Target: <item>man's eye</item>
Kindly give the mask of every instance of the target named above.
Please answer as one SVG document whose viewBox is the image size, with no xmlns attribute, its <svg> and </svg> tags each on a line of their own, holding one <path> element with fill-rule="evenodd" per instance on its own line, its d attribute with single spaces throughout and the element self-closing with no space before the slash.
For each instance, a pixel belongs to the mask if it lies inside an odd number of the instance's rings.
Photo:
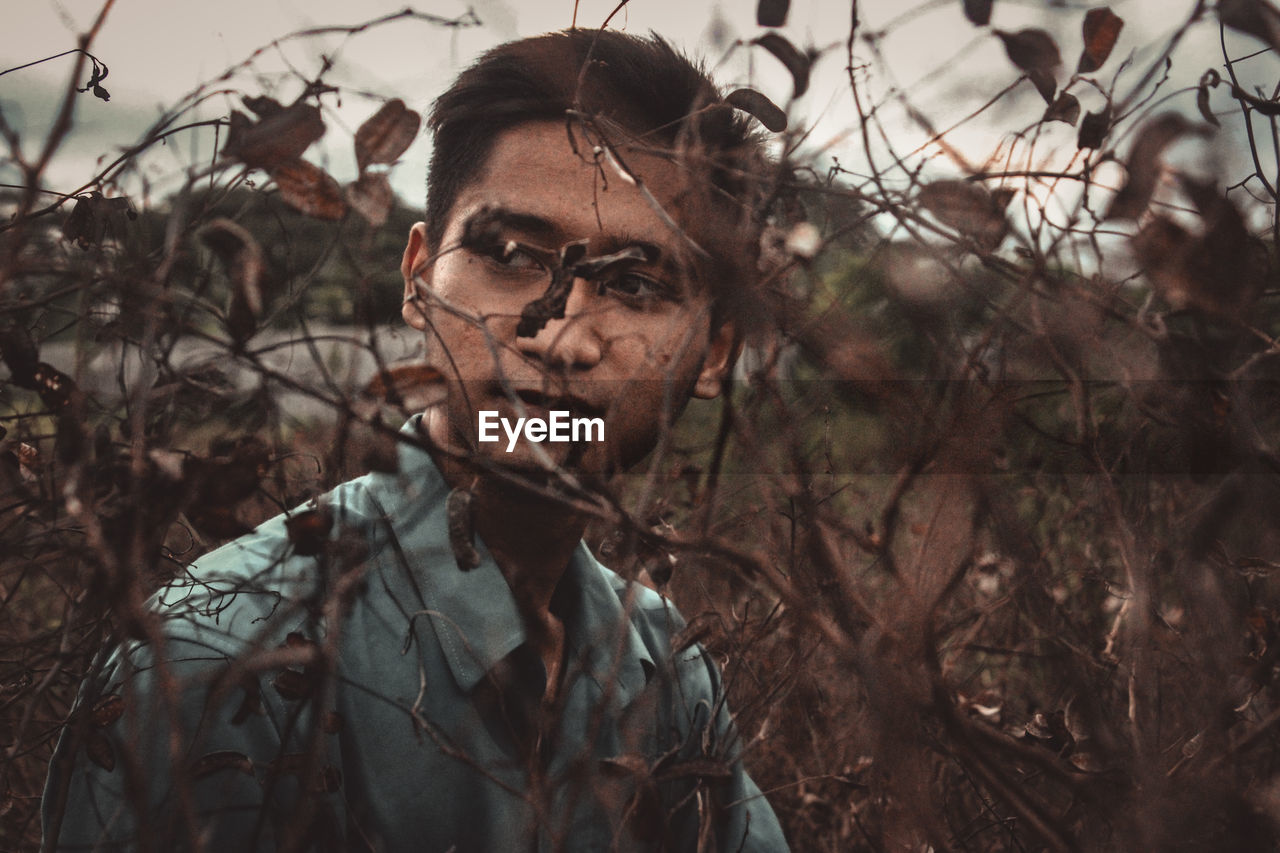
<svg viewBox="0 0 1280 853">
<path fill-rule="evenodd" d="M 515 241 L 511 240 L 504 243 L 497 243 L 485 249 L 482 253 L 486 259 L 507 270 L 514 271 L 545 271 L 544 265 L 533 252 Z"/>
<path fill-rule="evenodd" d="M 610 277 L 601 283 L 601 288 L 621 297 L 630 302 L 647 303 L 662 299 L 671 299 L 670 288 L 660 282 L 643 275 L 635 273 L 624 273 L 619 275 Z"/>
</svg>

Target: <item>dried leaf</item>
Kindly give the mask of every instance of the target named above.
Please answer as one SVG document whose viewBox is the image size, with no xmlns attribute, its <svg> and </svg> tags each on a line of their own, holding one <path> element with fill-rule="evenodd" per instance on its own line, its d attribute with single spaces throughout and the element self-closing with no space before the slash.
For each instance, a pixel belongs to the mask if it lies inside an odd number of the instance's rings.
<svg viewBox="0 0 1280 853">
<path fill-rule="evenodd" d="M 242 104 L 261 118 L 268 118 L 283 112 L 286 108 L 274 99 L 268 96 L 242 96 Z"/>
<path fill-rule="evenodd" d="M 1057 89 L 1056 76 L 1051 72 L 1039 69 L 1034 69 L 1027 72 L 1028 78 L 1033 84 L 1046 103 L 1050 103 L 1054 100 Z"/>
<path fill-rule="evenodd" d="M 364 173 L 354 182 L 348 185 L 345 192 L 346 200 L 351 207 L 372 225 L 376 227 L 383 225 L 387 221 L 394 199 L 394 194 L 387 175 L 383 173 Z"/>
<path fill-rule="evenodd" d="M 125 197 L 106 198 L 97 190 L 78 197 L 62 228 L 63 239 L 74 243 L 83 250 L 102 243 L 106 239 L 122 239 L 127 232 L 127 221 L 136 220 L 138 214 L 129 200 Z"/>
<path fill-rule="evenodd" d="M 266 110 L 257 123 L 238 111 L 231 115 L 227 140 L 222 155 L 237 159 L 248 166 L 271 171 L 298 159 L 310 145 L 322 137 L 326 129 L 318 107 L 300 102 L 274 112 L 263 106 L 268 99 L 249 99 L 245 106 Z"/>
<path fill-rule="evenodd" d="M 769 27 L 780 27 L 784 25 L 789 11 L 789 0 L 759 0 L 757 8 L 757 22 L 760 26 Z"/>
<path fill-rule="evenodd" d="M 1217 7 L 1220 20 L 1228 27 L 1255 37 L 1267 43 L 1273 50 L 1280 51 L 1280 10 L 1266 0 L 1219 0 Z"/>
<path fill-rule="evenodd" d="M 574 264 L 571 271 L 574 277 L 592 281 L 597 281 L 641 263 L 652 263 L 658 259 L 649 246 L 631 245 L 613 253 L 584 259 Z"/>
<path fill-rule="evenodd" d="M 1209 90 L 1220 83 L 1221 79 L 1217 71 L 1209 68 L 1202 76 L 1198 85 L 1196 102 L 1198 110 L 1205 121 L 1215 127 L 1220 127 L 1220 122 L 1211 109 L 1209 98 Z"/>
<path fill-rule="evenodd" d="M 287 701 L 299 701 L 304 700 L 311 696 L 316 689 L 318 680 L 314 675 L 293 669 L 283 669 L 271 683 L 279 695 Z"/>
<path fill-rule="evenodd" d="M 1196 205 L 1204 224 L 1203 233 L 1198 235 L 1163 217 L 1154 217 L 1131 239 L 1135 254 L 1143 263 L 1145 273 L 1161 296 L 1175 309 L 1192 308 L 1221 316 L 1238 317 L 1247 312 L 1265 290 L 1269 276 L 1265 249 L 1250 235 L 1241 212 L 1215 186 L 1183 181 L 1183 187 Z"/>
<path fill-rule="evenodd" d="M 295 553 L 301 556 L 314 556 L 322 552 L 328 540 L 334 521 L 333 512 L 326 507 L 322 507 L 295 514 L 285 520 L 286 533 Z"/>
<path fill-rule="evenodd" d="M 1086 114 L 1080 125 L 1077 142 L 1078 148 L 1100 149 L 1103 145 L 1111 127 L 1112 115 L 1111 106 L 1109 103 L 1103 110 Z"/>
<path fill-rule="evenodd" d="M 200 238 L 218 257 L 223 264 L 231 281 L 231 294 L 227 312 L 227 324 L 233 340 L 240 342 L 247 340 L 255 331 L 264 306 L 264 300 L 261 281 L 264 268 L 264 255 L 260 246 L 247 229 L 226 218 L 216 218 L 201 230 Z"/>
<path fill-rule="evenodd" d="M 919 193 L 920 204 L 941 222 L 972 238 L 982 249 L 991 250 L 997 246 L 1008 231 L 1008 224 L 1004 216 L 1004 208 L 1010 198 L 1004 195 L 1004 205 L 980 184 L 957 180 L 941 180 L 924 186 Z"/>
<path fill-rule="evenodd" d="M 579 240 L 561 246 L 558 262 L 552 270 L 550 281 L 543 295 L 529 302 L 523 307 L 516 331 L 517 337 L 535 337 L 551 319 L 564 319 L 568 299 L 575 277 L 574 268 L 585 258 L 588 244 L 586 240 Z"/>
<path fill-rule="evenodd" d="M 1139 132 L 1126 160 L 1128 179 L 1113 200 L 1106 215 L 1106 219 L 1125 218 L 1136 219 L 1146 210 L 1152 194 L 1156 187 L 1163 167 L 1161 158 L 1165 148 L 1185 135 L 1196 131 L 1196 127 L 1177 113 L 1165 113 L 1147 122 Z"/>
<path fill-rule="evenodd" d="M 1107 7 L 1093 8 L 1087 12 L 1083 25 L 1083 36 L 1084 46 L 1077 67 L 1077 73 L 1089 73 L 1100 69 L 1110 55 L 1124 25 L 1124 21 Z"/>
<path fill-rule="evenodd" d="M 1063 712 L 1059 710 L 1047 715 L 1038 711 L 1024 727 L 1026 735 L 1039 741 L 1043 741 L 1047 747 L 1055 751 L 1059 751 L 1074 743 L 1074 739 L 1065 724 L 1065 717 Z"/>
<path fill-rule="evenodd" d="M 99 699 L 94 705 L 90 714 L 90 720 L 93 726 L 98 729 L 104 729 L 116 722 L 122 716 L 124 709 L 123 699 L 117 694 L 110 694 Z"/>
<path fill-rule="evenodd" d="M 1074 126 L 1079 117 L 1081 108 L 1078 99 L 1069 93 L 1063 92 L 1052 102 L 1046 110 L 1041 121 L 1061 121 Z"/>
<path fill-rule="evenodd" d="M 986 26 L 990 20 L 993 4 L 992 0 L 963 0 L 964 13 L 968 20 L 978 26 Z"/>
<path fill-rule="evenodd" d="M 113 771 L 116 764 L 115 754 L 113 745 L 109 738 L 101 731 L 95 730 L 89 732 L 85 746 L 87 755 L 92 762 L 109 773 Z"/>
<path fill-rule="evenodd" d="M 1172 307 L 1179 309 L 1188 306 L 1193 288 L 1186 270 L 1179 262 L 1183 247 L 1194 241 L 1193 235 L 1176 223 L 1164 217 L 1153 217 L 1131 240 L 1136 255 L 1144 264 L 1146 274 L 1157 290 Z"/>
<path fill-rule="evenodd" d="M 318 647 L 316 641 L 297 631 L 292 631 L 287 634 L 282 648 L 297 649 L 305 649 L 313 653 Z"/>
<path fill-rule="evenodd" d="M 421 125 L 421 116 L 416 112 L 408 109 L 401 99 L 396 98 L 386 102 L 377 112 L 362 124 L 355 134 L 355 153 L 359 170 L 363 173 L 369 164 L 392 164 L 414 142 Z"/>
<path fill-rule="evenodd" d="M 764 127 L 773 132 L 778 133 L 785 131 L 787 126 L 787 117 L 785 112 L 764 95 L 756 90 L 748 88 L 741 88 L 732 92 L 725 98 L 725 102 L 736 108 L 745 112 L 759 120 Z"/>
<path fill-rule="evenodd" d="M 1024 71 L 1040 70 L 1055 71 L 1061 64 L 1061 57 L 1056 43 L 1050 35 L 1042 29 L 1029 28 L 1013 33 L 995 29 L 995 34 L 1002 40 L 1006 53 L 1011 61 L 1020 69 Z"/>
<path fill-rule="evenodd" d="M 243 437 L 230 442 L 223 440 L 214 443 L 210 458 L 188 457 L 182 467 L 183 474 L 189 477 L 193 498 L 186 511 L 189 518 L 203 534 L 220 539 L 234 538 L 251 530 L 236 515 L 235 506 L 255 493 L 271 459 L 270 447 L 255 437 Z"/>
<path fill-rule="evenodd" d="M 342 196 L 342 190 L 338 183 L 322 169 L 306 161 L 296 160 L 279 166 L 273 170 L 272 175 L 280 191 L 281 197 L 285 202 L 303 214 L 319 219 L 334 221 L 342 219 L 347 211 L 347 205 Z"/>
<path fill-rule="evenodd" d="M 193 779 L 200 779 L 222 770 L 233 770 L 250 776 L 254 776 L 254 765 L 251 759 L 241 753 L 229 750 L 220 750 L 207 753 L 192 764 L 190 771 Z"/>
<path fill-rule="evenodd" d="M 771 32 L 757 38 L 753 43 L 763 47 L 784 64 L 793 77 L 793 97 L 797 98 L 804 94 L 809 85 L 811 58 L 799 50 L 788 40 L 779 34 Z"/>
<path fill-rule="evenodd" d="M 471 493 L 463 488 L 455 488 L 449 493 L 446 504 L 447 525 L 450 543 L 459 569 L 470 572 L 481 564 L 481 558 L 474 544 L 474 537 Z"/>
<path fill-rule="evenodd" d="M 1001 40 L 1010 60 L 1029 77 L 1047 103 L 1052 103 L 1056 88 L 1056 71 L 1061 65 L 1061 56 L 1055 41 L 1048 33 L 1041 29 L 1029 28 L 1013 33 L 1000 30 L 993 31 Z"/>
<path fill-rule="evenodd" d="M 91 90 L 94 96 L 104 101 L 110 101 L 110 94 L 99 84 L 110 75 L 107 66 L 95 57 L 86 53 L 92 64 L 91 76 L 84 87 L 77 87 L 77 91 L 83 93 Z"/>
</svg>

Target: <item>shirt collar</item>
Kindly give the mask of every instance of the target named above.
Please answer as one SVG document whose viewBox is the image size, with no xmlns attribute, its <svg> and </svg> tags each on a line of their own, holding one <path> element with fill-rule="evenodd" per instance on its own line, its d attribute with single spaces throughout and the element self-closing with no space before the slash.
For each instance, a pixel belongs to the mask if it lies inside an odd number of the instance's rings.
<svg viewBox="0 0 1280 853">
<path fill-rule="evenodd" d="M 372 475 L 365 481 L 386 540 L 381 552 L 421 606 L 416 618 L 428 618 L 456 683 L 465 692 L 470 692 L 487 672 L 526 640 L 524 627 L 509 586 L 485 544 L 477 537 L 475 544 L 482 561 L 473 571 L 459 570 L 449 540 L 445 505 L 449 488 L 428 452 L 416 441 L 400 441 L 398 472 Z M 603 690 L 612 681 L 619 704 L 624 705 L 646 685 L 655 663 L 624 607 L 627 585 L 597 562 L 583 543 L 578 544 L 561 581 L 566 609 L 564 616 L 570 667 L 581 665 Z M 419 435 L 421 414 L 407 421 L 401 433 Z"/>
</svg>

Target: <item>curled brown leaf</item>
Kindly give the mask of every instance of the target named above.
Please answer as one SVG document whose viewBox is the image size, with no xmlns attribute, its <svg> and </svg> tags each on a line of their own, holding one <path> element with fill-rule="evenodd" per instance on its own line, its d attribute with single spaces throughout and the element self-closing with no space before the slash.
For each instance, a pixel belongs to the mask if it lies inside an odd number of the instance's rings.
<svg viewBox="0 0 1280 853">
<path fill-rule="evenodd" d="M 756 90 L 748 88 L 742 88 L 734 91 L 725 97 L 725 101 L 732 106 L 747 113 L 758 120 L 769 130 L 776 133 L 785 132 L 788 121 L 785 112 L 764 95 Z"/>
<path fill-rule="evenodd" d="M 1221 81 L 1220 76 L 1216 70 L 1210 68 L 1202 76 L 1198 85 L 1196 102 L 1198 111 L 1203 119 L 1214 127 L 1219 127 L 1220 123 L 1216 115 L 1212 112 L 1209 95 L 1210 89 L 1217 86 Z"/>
<path fill-rule="evenodd" d="M 387 175 L 382 173 L 364 173 L 355 181 L 347 185 L 344 195 L 349 206 L 375 227 L 385 224 L 394 201 L 394 194 Z"/>
<path fill-rule="evenodd" d="M 215 218 L 199 232 L 201 241 L 212 250 L 222 263 L 231 281 L 231 292 L 227 315 L 228 328 L 234 340 L 242 342 L 253 334 L 264 307 L 262 284 L 264 258 L 262 249 L 249 231 L 234 221 L 224 218 Z"/>
<path fill-rule="evenodd" d="M 1168 146 L 1190 133 L 1204 132 L 1177 113 L 1166 113 L 1150 120 L 1142 127 L 1125 161 L 1129 178 L 1110 204 L 1107 214 L 1107 219 L 1124 218 L 1136 219 L 1146 210 L 1163 168 L 1162 154 Z"/>
<path fill-rule="evenodd" d="M 1041 121 L 1060 121 L 1074 126 L 1079 117 L 1081 109 L 1078 99 L 1069 93 L 1063 92 L 1048 106 Z"/>
<path fill-rule="evenodd" d="M 1080 124 L 1077 140 L 1078 148 L 1101 149 L 1111 128 L 1112 120 L 1112 112 L 1110 104 L 1099 111 L 1087 113 Z"/>
<path fill-rule="evenodd" d="M 1056 88 L 1056 71 L 1062 64 L 1060 52 L 1054 39 L 1044 29 L 1028 28 L 1013 32 L 994 30 L 995 34 L 1000 38 L 1011 62 L 1026 73 L 1047 103 L 1052 102 Z"/>
<path fill-rule="evenodd" d="M 304 160 L 295 160 L 278 166 L 271 172 L 283 200 L 301 213 L 318 219 L 334 221 L 342 219 L 348 210 L 340 185 L 324 170 Z"/>
<path fill-rule="evenodd" d="M 369 164 L 390 164 L 403 154 L 416 137 L 421 125 L 421 116 L 416 112 L 408 109 L 401 99 L 395 98 L 388 101 L 372 116 L 362 124 L 355 134 L 355 150 L 358 168 L 363 173 Z"/>
<path fill-rule="evenodd" d="M 982 249 L 991 250 L 999 244 L 1008 230 L 1008 224 L 1003 211 L 1009 200 L 1007 195 L 996 197 L 980 184 L 958 180 L 941 180 L 928 184 L 921 189 L 919 196 L 920 204 L 941 222 L 972 238 Z"/>
<path fill-rule="evenodd" d="M 1221 22 L 1228 27 L 1255 37 L 1269 45 L 1272 50 L 1280 51 L 1280 9 L 1265 0 L 1218 0 L 1217 9 Z"/>
<path fill-rule="evenodd" d="M 779 34 L 771 32 L 757 38 L 753 43 L 763 47 L 780 61 L 789 71 L 793 79 L 793 97 L 798 98 L 808 90 L 810 75 L 811 57 L 797 48 L 788 40 Z"/>
<path fill-rule="evenodd" d="M 276 110 L 269 108 L 265 103 L 271 99 L 247 99 L 245 104 L 262 117 L 256 122 L 237 110 L 231 114 L 227 141 L 222 154 L 239 160 L 248 166 L 270 171 L 297 159 L 325 133 L 325 126 L 318 107 L 301 102 Z"/>
<path fill-rule="evenodd" d="M 759 0 L 757 7 L 757 22 L 760 26 L 771 27 L 779 27 L 785 24 L 789 10 L 789 0 Z"/>
<path fill-rule="evenodd" d="M 1077 67 L 1077 73 L 1089 73 L 1100 69 L 1110 55 L 1124 25 L 1124 21 L 1107 7 L 1100 7 L 1088 11 L 1083 22 L 1083 34 L 1084 46 Z"/>
<path fill-rule="evenodd" d="M 993 3 L 992 0 L 963 0 L 963 8 L 966 18 L 975 25 L 980 26 L 986 26 L 990 21 Z"/>
<path fill-rule="evenodd" d="M 103 729 L 113 724 L 123 715 L 124 703 L 120 695 L 116 694 L 110 694 L 101 698 L 93 705 L 90 717 L 93 726 L 98 729 Z"/>
</svg>

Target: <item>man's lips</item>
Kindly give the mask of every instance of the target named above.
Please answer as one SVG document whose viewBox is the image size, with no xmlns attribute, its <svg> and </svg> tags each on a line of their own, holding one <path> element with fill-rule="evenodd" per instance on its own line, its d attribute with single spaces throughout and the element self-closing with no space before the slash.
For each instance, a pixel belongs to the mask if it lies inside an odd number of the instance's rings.
<svg viewBox="0 0 1280 853">
<path fill-rule="evenodd" d="M 516 399 L 527 408 L 545 411 L 566 410 L 574 415 L 592 417 L 603 417 L 607 410 L 607 406 L 599 406 L 579 396 L 548 393 L 542 389 L 528 388 L 511 388 L 510 390 L 499 388 L 492 395 L 514 407 Z"/>
</svg>

